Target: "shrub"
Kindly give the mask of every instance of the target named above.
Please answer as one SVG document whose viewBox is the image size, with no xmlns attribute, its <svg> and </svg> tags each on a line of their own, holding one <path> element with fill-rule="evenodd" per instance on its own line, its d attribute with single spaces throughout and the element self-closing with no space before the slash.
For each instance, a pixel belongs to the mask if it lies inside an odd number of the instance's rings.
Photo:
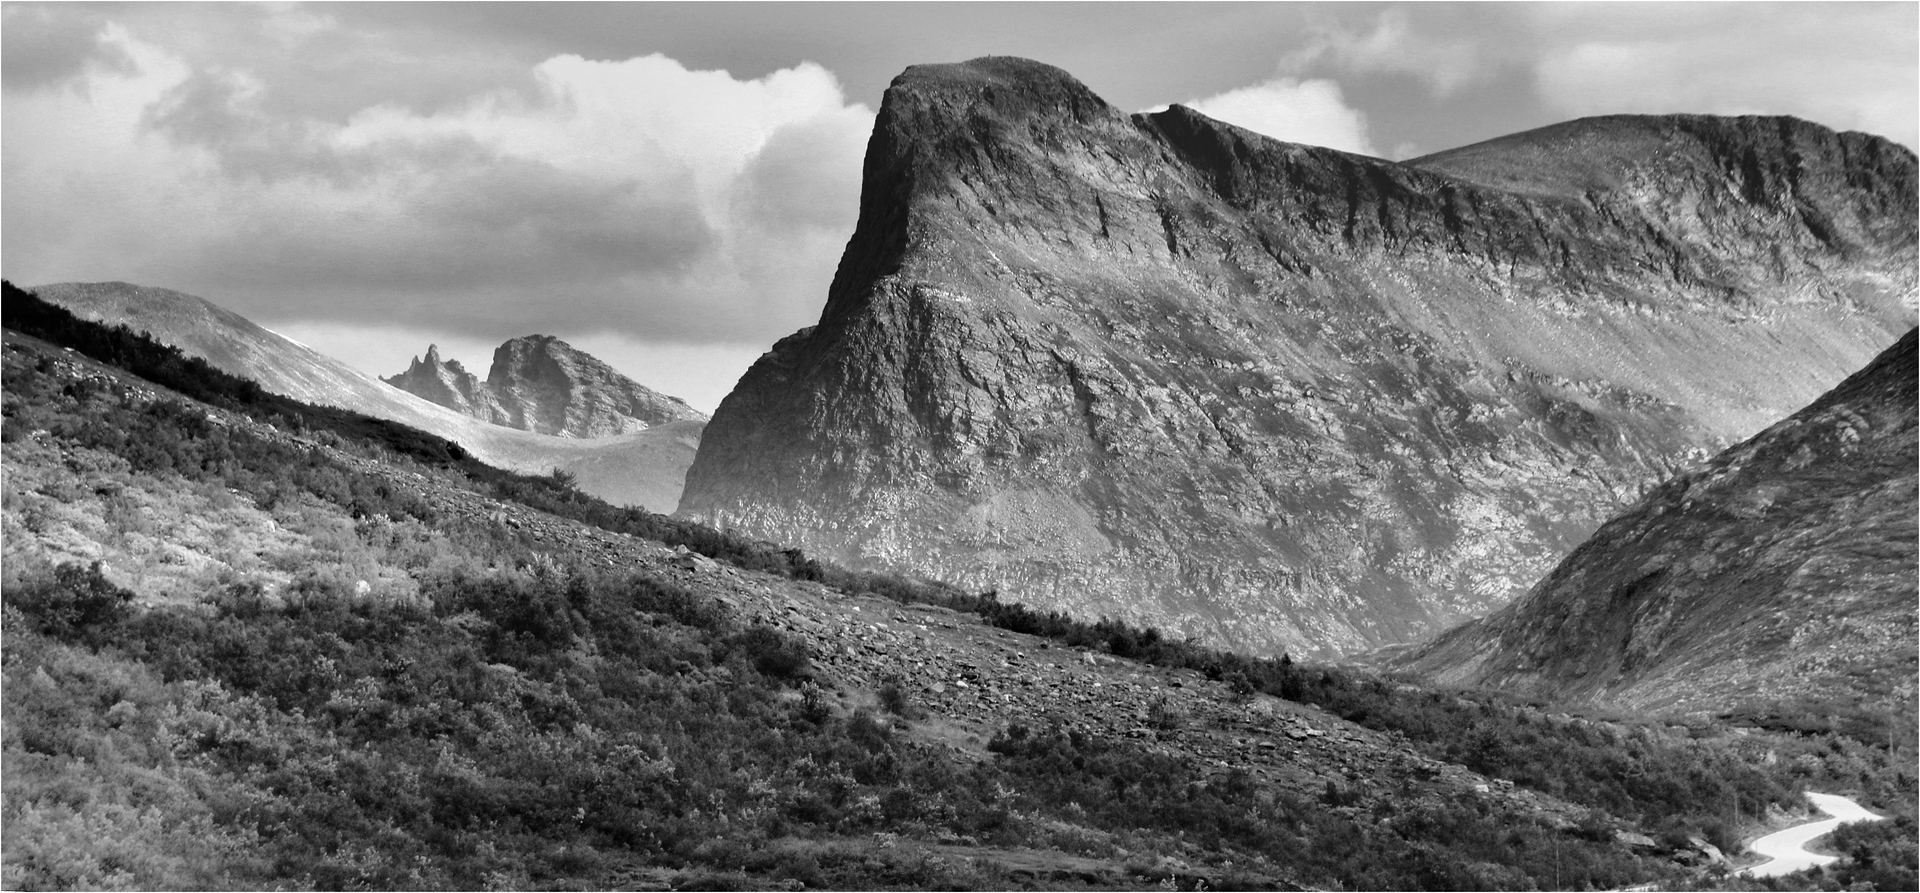
<svg viewBox="0 0 1920 893">
<path fill-rule="evenodd" d="M 59 638 L 70 638 L 117 623 L 129 615 L 133 593 L 114 584 L 103 575 L 100 562 L 96 561 L 84 567 L 76 563 L 63 563 L 53 570 L 50 580 L 28 581 L 5 595 L 6 602 L 22 612 L 40 632 Z"/>
<path fill-rule="evenodd" d="M 764 625 L 757 624 L 730 639 L 730 645 L 741 652 L 752 666 L 763 675 L 780 679 L 799 679 L 808 675 L 810 663 L 807 647 L 803 641 L 782 635 L 779 631 Z"/>
<path fill-rule="evenodd" d="M 877 694 L 882 709 L 904 719 L 919 719 L 924 713 L 911 703 L 906 687 L 898 676 L 890 676 L 878 687 Z"/>
</svg>

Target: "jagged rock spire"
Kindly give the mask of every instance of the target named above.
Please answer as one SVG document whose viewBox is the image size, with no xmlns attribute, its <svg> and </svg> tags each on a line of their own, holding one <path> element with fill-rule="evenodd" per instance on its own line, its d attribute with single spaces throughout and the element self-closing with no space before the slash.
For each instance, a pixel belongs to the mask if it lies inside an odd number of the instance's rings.
<svg viewBox="0 0 1920 893">
<path fill-rule="evenodd" d="M 485 381 L 466 371 L 457 359 L 443 361 L 435 345 L 429 345 L 424 363 L 417 360 L 405 374 L 382 380 L 427 399 L 500 425 L 567 437 L 600 437 L 638 431 L 657 424 L 679 420 L 706 420 L 704 416 L 677 398 L 659 394 L 619 374 L 603 362 L 553 336 L 534 334 L 511 339 L 495 351 L 492 367 Z"/>
</svg>

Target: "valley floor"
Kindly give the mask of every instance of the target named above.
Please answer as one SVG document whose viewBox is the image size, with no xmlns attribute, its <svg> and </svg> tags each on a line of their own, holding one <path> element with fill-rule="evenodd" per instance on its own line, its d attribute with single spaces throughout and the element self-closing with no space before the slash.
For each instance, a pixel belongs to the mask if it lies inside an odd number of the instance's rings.
<svg viewBox="0 0 1920 893">
<path fill-rule="evenodd" d="M 1249 691 L 1192 669 L 1169 669 L 986 625 L 977 615 L 754 571 L 493 498 L 463 476 L 317 431 L 285 430 L 234 411 L 167 407 L 165 390 L 44 343 L 6 333 L 6 882 L 8 889 L 132 886 L 886 887 L 1491 888 L 1712 884 L 1720 874 L 1683 842 L 1653 844 L 1596 806 L 1468 768 L 1444 746 L 1363 716 Z M 1610 729 L 1577 727 L 1649 755 L 1696 748 L 1685 732 Z M 155 425 L 166 461 L 88 425 L 91 418 Z M 1438 694 L 1433 702 L 1499 723 L 1512 713 Z M 1527 735 L 1572 734 L 1572 721 L 1541 718 Z"/>
</svg>

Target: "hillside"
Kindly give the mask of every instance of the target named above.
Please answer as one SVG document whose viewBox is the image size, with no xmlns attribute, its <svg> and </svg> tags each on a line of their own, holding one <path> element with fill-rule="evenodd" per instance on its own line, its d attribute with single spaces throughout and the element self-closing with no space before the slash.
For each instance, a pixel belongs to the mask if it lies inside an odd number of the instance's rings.
<svg viewBox="0 0 1920 893">
<path fill-rule="evenodd" d="M 1916 427 L 1916 332 L 1912 332 L 1814 403 L 1698 468 L 1666 482 L 1607 524 L 1516 603 L 1413 649 L 1392 663 L 1439 683 L 1492 687 L 1544 698 L 1633 710 L 1742 716 L 1794 727 L 1833 721 L 1860 727 L 1861 733 L 1911 737 L 1915 723 L 1916 621 L 1920 559 L 1920 434 Z"/>
<path fill-rule="evenodd" d="M 1329 656 L 1419 638 L 1510 601 L 1645 489 L 1808 403 L 1914 325 L 1916 183 L 1914 154 L 1886 140 L 1783 118 L 1592 118 L 1401 164 L 1275 141 L 1177 107 L 1144 116 L 1117 111 L 1063 71 L 1022 59 L 910 67 L 887 91 L 867 149 L 860 215 L 817 324 L 776 343 L 718 408 L 689 472 L 681 513 L 859 566 L 925 574 L 1082 617 L 1110 616 L 1257 653 Z"/>
<path fill-rule="evenodd" d="M 456 361 L 443 361 L 432 344 L 423 358 L 415 357 L 406 371 L 381 381 L 437 404 L 498 425 L 563 437 L 589 438 L 632 433 L 660 425 L 686 421 L 704 423 L 708 418 L 677 398 L 656 392 L 620 374 L 602 361 L 552 336 L 530 335 L 508 340 L 496 350 L 486 379 L 480 379 Z"/>
<path fill-rule="evenodd" d="M 508 469 L 542 474 L 556 468 L 575 475 L 584 489 L 612 502 L 669 510 L 677 504 L 685 476 L 705 424 L 698 418 L 672 421 L 632 433 L 592 438 L 559 438 L 494 425 L 416 397 L 198 297 L 174 291 L 117 283 L 65 283 L 35 287 L 35 293 L 88 319 L 126 325 L 212 362 L 217 368 L 257 381 L 271 391 L 314 403 L 343 408 L 409 425 L 455 441 L 485 462 Z"/>
<path fill-rule="evenodd" d="M 1854 740 L 1582 720 L 1483 696 L 1421 692 L 1325 669 L 1232 658 L 1135 629 L 1040 616 L 924 583 L 863 577 L 682 522 L 602 505 L 548 478 L 516 478 L 415 444 L 404 432 L 318 414 L 299 426 L 241 382 L 168 358 L 115 333 L 85 332 L 74 344 L 154 370 L 222 404 L 217 408 L 10 329 L 4 339 L 5 686 L 4 883 L 10 889 L 128 888 L 857 888 L 1500 889 L 1712 883 L 1713 855 L 1688 837 L 1737 842 L 1722 810 L 1784 817 L 1804 785 L 1843 783 L 1884 807 L 1912 797 L 1892 780 L 1905 757 Z"/>
</svg>

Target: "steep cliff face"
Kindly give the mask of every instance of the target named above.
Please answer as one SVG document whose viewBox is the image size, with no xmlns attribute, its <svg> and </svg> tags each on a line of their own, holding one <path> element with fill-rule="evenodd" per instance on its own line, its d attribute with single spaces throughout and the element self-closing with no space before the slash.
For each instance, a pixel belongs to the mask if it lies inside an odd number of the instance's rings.
<svg viewBox="0 0 1920 893">
<path fill-rule="evenodd" d="M 1180 108 L 1129 117 L 1057 69 L 1018 59 L 908 68 L 887 91 L 868 149 L 859 217 L 818 325 L 782 340 L 746 374 L 707 428 L 681 503 L 681 512 L 848 561 L 932 575 L 1082 616 L 1113 615 L 1248 650 L 1326 655 L 1412 639 L 1509 601 L 1646 485 L 1805 404 L 1912 325 L 1915 157 L 1887 141 L 1785 119 L 1605 118 L 1552 129 L 1401 164 L 1270 140 Z"/>
<path fill-rule="evenodd" d="M 677 421 L 705 422 L 706 416 L 677 398 L 657 393 L 618 373 L 605 363 L 552 336 L 532 335 L 509 340 L 496 349 L 487 379 L 483 382 L 455 361 L 441 361 L 436 346 L 430 345 L 425 358 L 415 358 L 406 372 L 381 380 L 438 404 L 504 426 L 565 437 L 592 438 L 626 434 Z"/>
<path fill-rule="evenodd" d="M 1916 565 L 1920 563 L 1920 475 L 1920 409 L 1916 409 L 1916 334 L 1911 331 L 1869 365 L 1813 404 L 1695 470 L 1670 479 L 1602 528 L 1524 597 L 1493 614 L 1410 650 L 1393 663 L 1443 682 L 1472 684 L 1633 709 L 1902 719 L 1911 733 L 1916 671 Z"/>
</svg>

